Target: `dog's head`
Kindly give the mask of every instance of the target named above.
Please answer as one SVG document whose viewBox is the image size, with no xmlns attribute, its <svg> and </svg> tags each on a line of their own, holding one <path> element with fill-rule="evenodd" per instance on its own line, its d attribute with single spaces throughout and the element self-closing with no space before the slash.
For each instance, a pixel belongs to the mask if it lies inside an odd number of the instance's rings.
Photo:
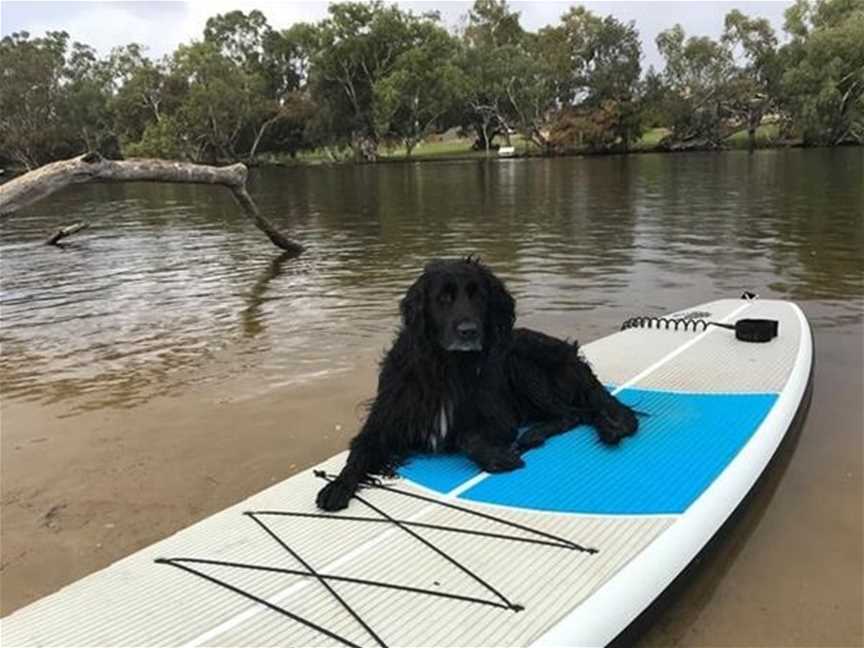
<svg viewBox="0 0 864 648">
<path fill-rule="evenodd" d="M 462 260 L 452 261 L 434 260 L 427 264 L 423 272 L 409 289 L 400 305 L 404 328 L 421 343 L 434 344 L 444 351 L 459 352 L 475 352 L 484 350 L 510 338 L 515 318 L 514 300 L 504 285 L 488 268 L 472 257 Z"/>
</svg>

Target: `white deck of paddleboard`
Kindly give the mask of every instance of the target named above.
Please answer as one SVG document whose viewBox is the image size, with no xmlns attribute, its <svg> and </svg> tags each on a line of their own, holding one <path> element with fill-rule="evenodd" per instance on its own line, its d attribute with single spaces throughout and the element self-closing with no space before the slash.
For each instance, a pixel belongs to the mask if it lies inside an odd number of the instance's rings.
<svg viewBox="0 0 864 648">
<path fill-rule="evenodd" d="M 780 337 L 769 344 L 744 344 L 716 328 L 703 333 L 629 330 L 585 346 L 584 352 L 603 381 L 616 385 L 691 392 L 779 392 L 778 405 L 725 472 L 683 515 L 605 516 L 548 513 L 465 502 L 461 504 L 587 545 L 604 547 L 600 555 L 424 529 L 418 531 L 526 608 L 521 613 L 461 601 L 347 583 L 331 584 L 389 646 L 599 645 L 613 638 L 665 587 L 711 536 L 750 488 L 779 444 L 803 395 L 811 360 L 810 333 L 800 309 L 787 302 L 724 300 L 686 310 L 708 312 L 711 320 L 769 317 L 780 320 Z M 243 512 L 251 510 L 315 511 L 314 496 L 323 483 L 310 470 L 295 476 L 26 607 L 0 621 L 1 645 L 126 646 L 310 646 L 339 645 L 333 639 L 223 588 L 171 566 L 153 563 L 159 557 L 196 557 L 297 569 L 303 568 Z M 267 519 L 277 534 L 320 573 L 377 580 L 491 599 L 474 580 L 400 530 L 387 524 L 294 518 Z M 374 645 L 369 635 L 315 579 L 213 566 L 201 569 L 324 627 L 359 645 Z M 532 537 L 527 533 L 374 488 L 363 494 L 392 517 Z M 345 452 L 319 466 L 336 473 L 344 461 Z M 371 512 L 355 501 L 345 514 L 370 516 Z M 427 493 L 423 488 L 400 481 L 400 488 Z"/>
</svg>

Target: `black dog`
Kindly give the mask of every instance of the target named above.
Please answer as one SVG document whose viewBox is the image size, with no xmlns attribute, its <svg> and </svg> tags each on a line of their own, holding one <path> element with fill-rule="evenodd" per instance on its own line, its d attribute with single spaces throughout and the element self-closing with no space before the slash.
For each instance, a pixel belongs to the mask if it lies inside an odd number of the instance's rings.
<svg viewBox="0 0 864 648">
<path fill-rule="evenodd" d="M 484 265 L 470 258 L 451 262 L 437 260 L 429 263 L 401 301 L 402 326 L 393 346 L 382 361 L 377 393 L 361 431 L 351 442 L 348 460 L 340 475 L 318 492 L 317 505 L 329 511 L 345 508 L 359 484 L 373 474 L 391 475 L 412 452 L 463 452 L 487 472 L 511 471 L 524 465 L 519 452 L 542 444 L 546 439 L 583 423 L 595 426 L 603 442 L 613 444 L 636 431 L 638 423 L 632 410 L 618 401 L 602 385 L 578 352 L 578 346 L 528 329 L 514 329 L 514 300 L 500 280 Z M 532 426 L 517 439 L 519 426 Z"/>
</svg>

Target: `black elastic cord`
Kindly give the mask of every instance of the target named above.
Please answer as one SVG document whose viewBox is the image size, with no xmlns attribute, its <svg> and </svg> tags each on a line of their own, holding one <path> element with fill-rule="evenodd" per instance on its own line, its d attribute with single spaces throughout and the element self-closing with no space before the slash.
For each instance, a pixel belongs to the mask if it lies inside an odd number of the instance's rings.
<svg viewBox="0 0 864 648">
<path fill-rule="evenodd" d="M 392 523 L 437 553 L 449 562 L 471 577 L 480 584 L 500 599 L 511 609 L 515 611 L 520 611 L 524 609 L 523 606 L 510 602 L 508 598 L 487 582 L 468 568 L 429 541 L 424 538 L 385 512 L 361 497 L 355 492 L 353 498 L 359 501 L 384 517 Z"/>
<path fill-rule="evenodd" d="M 266 600 L 219 579 L 178 562 L 171 558 L 158 558 L 154 562 L 160 564 L 166 564 L 183 570 L 196 575 L 267 607 L 287 617 L 322 633 L 352 648 L 362 648 L 362 647 L 341 636 L 330 631 L 323 627 L 312 622 Z"/>
<path fill-rule="evenodd" d="M 409 528 L 417 527 L 555 547 L 563 549 L 574 549 L 592 554 L 597 553 L 597 549 L 583 547 L 569 540 L 485 513 L 422 495 L 384 485 L 374 478 L 368 478 L 363 488 L 380 489 L 439 505 L 527 532 L 549 540 L 542 540 L 455 527 L 395 519 L 384 511 L 355 493 L 353 497 L 378 514 L 382 518 L 276 511 L 251 511 L 244 513 L 306 569 L 301 570 L 197 558 L 159 558 L 155 562 L 173 566 L 198 576 L 256 602 L 348 646 L 359 648 L 355 643 L 264 599 L 191 567 L 185 563 L 203 564 L 316 578 L 382 648 L 388 648 L 384 642 L 326 581 L 337 581 L 399 590 L 485 605 L 517 612 L 524 609 L 521 605 L 510 602 L 508 598 L 464 565 Z M 470 577 L 503 602 L 435 590 L 357 578 L 319 573 L 273 531 L 260 517 L 270 515 L 333 519 L 392 524 L 427 546 Z M 320 470 L 314 472 L 315 476 L 331 482 L 333 477 Z"/>
<path fill-rule="evenodd" d="M 470 602 L 498 608 L 509 609 L 507 605 L 495 601 L 447 592 L 427 589 L 386 582 L 344 576 L 324 574 L 314 574 L 307 571 L 267 566 L 208 559 L 179 557 L 170 559 L 171 562 L 180 563 L 194 563 L 276 573 L 305 577 L 318 577 L 322 579 L 410 592 L 432 596 Z"/>
<path fill-rule="evenodd" d="M 293 550 L 275 533 L 265 524 L 258 519 L 255 514 L 251 512 L 246 512 L 245 514 L 254 521 L 269 535 L 293 557 L 305 567 L 330 593 L 361 625 L 375 640 L 383 648 L 387 648 L 386 644 L 382 640 L 351 607 L 310 564 L 305 561 L 297 552 Z"/>
<path fill-rule="evenodd" d="M 478 536 L 511 541 L 570 549 L 575 549 L 572 543 L 559 541 L 550 541 L 478 530 L 399 519 L 395 521 L 407 526 Z M 258 515 L 265 515 L 333 520 L 338 521 L 365 522 L 373 523 L 390 524 L 390 520 L 383 518 L 297 512 L 262 510 L 254 511 Z"/>
<path fill-rule="evenodd" d="M 396 493 L 409 497 L 437 504 L 444 507 L 449 508 L 508 526 L 550 539 L 568 548 L 591 554 L 598 554 L 598 549 L 583 546 L 567 539 L 514 522 L 449 502 L 385 485 L 377 480 L 366 484 L 366 488 L 377 488 Z M 331 480 L 335 477 L 322 471 L 314 471 L 316 477 Z"/>
</svg>

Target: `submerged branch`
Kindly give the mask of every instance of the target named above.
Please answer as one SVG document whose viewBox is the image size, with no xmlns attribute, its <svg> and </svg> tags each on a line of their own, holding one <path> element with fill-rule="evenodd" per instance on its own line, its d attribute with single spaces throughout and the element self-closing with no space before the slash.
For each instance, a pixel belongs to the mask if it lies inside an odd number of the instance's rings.
<svg viewBox="0 0 864 648">
<path fill-rule="evenodd" d="M 181 162 L 147 159 L 121 161 L 107 160 L 97 153 L 90 153 L 72 159 L 55 162 L 31 171 L 0 186 L 0 216 L 11 214 L 72 184 L 94 181 L 121 182 L 155 182 L 212 184 L 225 186 L 229 188 L 246 215 L 265 233 L 274 245 L 293 254 L 299 254 L 304 250 L 303 246 L 281 234 L 260 212 L 246 190 L 247 167 L 239 163 L 224 167 L 218 167 Z"/>
<path fill-rule="evenodd" d="M 89 227 L 89 223 L 83 222 L 78 222 L 66 227 L 60 228 L 53 233 L 45 242 L 46 245 L 52 245 L 59 246 L 59 241 L 80 231 Z"/>
</svg>

